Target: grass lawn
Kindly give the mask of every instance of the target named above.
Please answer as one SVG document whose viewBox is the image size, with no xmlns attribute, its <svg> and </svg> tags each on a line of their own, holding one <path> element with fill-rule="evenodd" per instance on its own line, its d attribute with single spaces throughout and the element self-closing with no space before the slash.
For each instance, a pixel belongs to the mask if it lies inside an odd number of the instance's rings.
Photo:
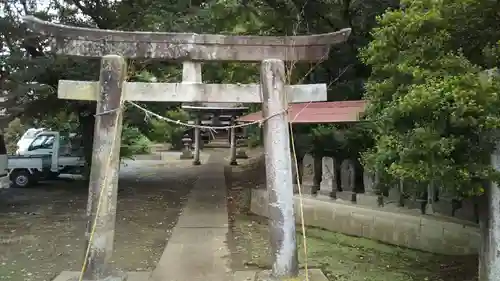
<svg viewBox="0 0 500 281">
<path fill-rule="evenodd" d="M 380 243 L 368 239 L 349 236 L 315 228 L 307 228 L 306 233 L 308 258 L 307 259 L 308 266 L 312 268 L 321 268 L 330 281 L 427 281 L 465 281 L 474 280 L 476 269 L 476 257 L 472 256 L 461 257 L 453 256 L 445 256 L 422 252 Z M 238 215 L 236 218 L 234 227 L 235 249 L 240 249 L 239 254 L 246 250 L 245 257 L 238 258 L 245 260 L 245 265 L 265 268 L 269 268 L 271 264 L 268 242 L 268 234 L 266 221 L 260 218 Z M 299 255 L 301 266 L 304 267 L 305 259 L 302 232 L 297 233 Z"/>
<path fill-rule="evenodd" d="M 418 251 L 380 243 L 366 238 L 353 237 L 316 228 L 308 228 L 306 232 L 307 242 L 307 263 L 310 268 L 321 268 L 330 281 L 474 281 L 477 274 L 477 256 L 447 256 Z M 271 265 L 267 221 L 259 217 L 244 215 L 249 211 L 250 199 L 250 190 L 256 188 L 264 188 L 264 161 L 225 170 L 226 182 L 232 202 L 228 205 L 231 213 L 235 214 L 233 235 L 227 239 L 233 254 L 233 266 L 256 267 L 269 269 Z M 302 234 L 299 227 L 297 236 L 300 264 L 304 268 L 305 260 Z"/>
</svg>

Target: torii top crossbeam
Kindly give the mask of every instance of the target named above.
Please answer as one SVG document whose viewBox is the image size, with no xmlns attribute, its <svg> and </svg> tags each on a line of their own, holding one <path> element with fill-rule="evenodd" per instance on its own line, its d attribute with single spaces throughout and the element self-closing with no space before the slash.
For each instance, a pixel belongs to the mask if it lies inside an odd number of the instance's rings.
<svg viewBox="0 0 500 281">
<path fill-rule="evenodd" d="M 346 41 L 352 29 L 348 28 L 336 32 L 316 35 L 290 36 L 242 36 L 184 33 L 146 32 L 118 31 L 75 27 L 47 22 L 32 16 L 27 16 L 23 19 L 31 29 L 54 38 L 53 45 L 58 53 L 67 55 L 93 57 L 100 57 L 110 54 L 114 54 L 130 58 L 144 58 L 174 60 L 207 61 L 261 61 L 267 59 L 278 59 L 286 61 L 320 61 L 326 59 L 331 45 L 335 45 Z"/>
</svg>

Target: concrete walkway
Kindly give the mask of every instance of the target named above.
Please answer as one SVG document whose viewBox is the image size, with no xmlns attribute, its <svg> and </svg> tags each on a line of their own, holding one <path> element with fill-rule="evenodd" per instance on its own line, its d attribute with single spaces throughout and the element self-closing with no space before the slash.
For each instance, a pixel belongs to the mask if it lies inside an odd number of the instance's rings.
<svg viewBox="0 0 500 281">
<path fill-rule="evenodd" d="M 226 196 L 226 189 L 224 179 L 224 166 L 222 157 L 216 154 L 211 156 L 208 162 L 203 164 L 201 174 L 190 195 L 188 201 L 157 266 L 151 275 L 150 281 L 233 281 L 233 274 L 229 266 L 230 253 L 225 241 L 228 230 L 228 218 Z"/>
</svg>

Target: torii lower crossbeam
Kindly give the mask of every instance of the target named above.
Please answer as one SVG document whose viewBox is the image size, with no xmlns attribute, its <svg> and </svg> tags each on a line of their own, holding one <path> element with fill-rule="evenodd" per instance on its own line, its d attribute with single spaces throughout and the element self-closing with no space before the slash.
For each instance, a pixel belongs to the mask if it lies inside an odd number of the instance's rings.
<svg viewBox="0 0 500 281">
<path fill-rule="evenodd" d="M 212 84 L 194 83 L 190 84 L 178 83 L 153 83 L 131 82 L 124 82 L 122 95 L 124 100 L 134 101 L 179 102 L 248 103 L 262 103 L 261 84 Z M 64 80 L 60 80 L 58 90 L 58 98 L 62 99 L 79 100 L 96 100 L 99 94 L 99 82 Z M 286 85 L 285 88 L 288 98 L 288 103 L 298 103 L 314 101 L 324 101 L 327 97 L 327 89 L 326 84 L 310 84 L 308 85 Z"/>
</svg>

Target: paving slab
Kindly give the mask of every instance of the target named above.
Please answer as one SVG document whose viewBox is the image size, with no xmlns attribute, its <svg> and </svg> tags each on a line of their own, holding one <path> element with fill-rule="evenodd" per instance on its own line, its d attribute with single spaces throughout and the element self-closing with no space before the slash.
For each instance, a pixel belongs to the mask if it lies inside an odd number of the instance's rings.
<svg viewBox="0 0 500 281">
<path fill-rule="evenodd" d="M 305 280 L 314 281 L 329 281 L 320 269 L 308 269 L 307 274 L 307 280 L 306 277 L 306 272 L 305 270 L 301 270 L 299 271 L 299 275 L 297 278 L 285 279 L 277 279 L 271 275 L 271 270 L 267 270 L 258 272 L 257 273 L 254 281 L 307 281 Z"/>
<path fill-rule="evenodd" d="M 81 272 L 75 271 L 63 271 L 52 281 L 78 281 L 80 273 Z M 147 271 L 143 272 L 127 272 L 126 274 L 127 276 L 126 281 L 145 281 L 149 279 L 151 272 L 145 272 Z"/>
<path fill-rule="evenodd" d="M 220 211 L 214 210 L 213 211 L 206 209 L 198 211 L 189 209 L 184 209 L 183 213 L 179 219 L 177 225 L 180 229 L 181 227 L 188 228 L 204 228 L 211 227 L 218 228 L 223 227 L 227 229 L 228 221 L 227 210 L 226 213 Z"/>
<path fill-rule="evenodd" d="M 150 280 L 157 281 L 230 281 L 231 271 L 229 264 L 226 260 L 229 253 L 226 248 L 223 241 L 207 238 L 211 241 L 202 242 L 202 236 L 196 239 L 198 243 L 194 242 L 190 244 L 175 243 L 169 244 L 168 249 L 164 252 L 168 254 L 163 256 L 157 268 L 154 270 Z"/>
<path fill-rule="evenodd" d="M 253 270 L 249 270 L 245 271 L 236 271 L 233 275 L 233 281 L 255 281 L 256 276 L 257 272 Z"/>
<path fill-rule="evenodd" d="M 230 253 L 226 243 L 226 239 L 228 231 L 228 221 L 226 191 L 223 168 L 222 164 L 209 163 L 199 178 L 189 196 L 187 203 L 171 236 L 163 254 L 156 268 L 151 275 L 150 281 L 233 281 L 234 277 L 230 267 Z"/>
<path fill-rule="evenodd" d="M 177 228 L 186 227 L 227 227 L 228 223 L 226 191 L 225 184 L 222 177 L 222 181 L 215 179 L 206 179 L 207 185 L 203 184 L 205 180 L 200 180 L 199 187 L 197 187 L 190 193 L 187 204 L 184 208 L 176 226 Z M 211 186 L 214 182 L 218 182 L 220 186 Z M 219 176 L 223 177 L 223 174 Z"/>
<path fill-rule="evenodd" d="M 204 249 L 210 249 L 216 251 L 220 248 L 221 245 L 225 246 L 226 235 L 228 231 L 226 227 L 216 228 L 206 227 L 208 228 L 203 227 L 201 228 L 175 228 L 169 241 L 169 245 L 177 244 L 186 246 L 193 246 L 202 247 Z M 201 247 L 200 251 L 202 251 Z"/>
</svg>

